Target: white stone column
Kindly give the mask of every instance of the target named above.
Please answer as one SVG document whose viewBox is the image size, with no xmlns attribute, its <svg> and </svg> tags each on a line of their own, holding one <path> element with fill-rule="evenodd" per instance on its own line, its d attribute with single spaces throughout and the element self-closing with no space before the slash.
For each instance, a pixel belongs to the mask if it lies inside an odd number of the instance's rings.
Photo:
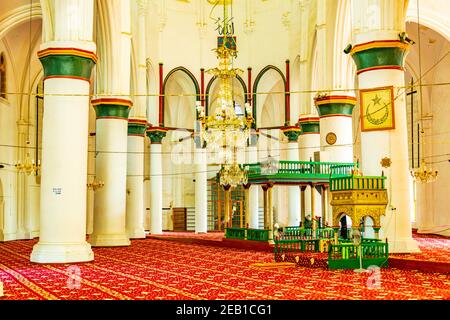
<svg viewBox="0 0 450 320">
<path fill-rule="evenodd" d="M 53 15 L 44 17 L 46 22 L 52 22 L 54 34 L 44 30 L 44 42 L 38 55 L 44 68 L 44 83 L 45 87 L 43 128 L 41 198 L 40 237 L 31 254 L 31 261 L 41 263 L 62 263 L 81 262 L 93 260 L 93 253 L 90 246 L 86 241 L 86 206 L 88 131 L 89 99 L 91 71 L 96 61 L 96 45 L 92 42 L 93 20 L 93 0 L 66 0 L 64 1 L 50 1 L 48 5 L 53 7 Z"/>
<path fill-rule="evenodd" d="M 388 130 L 361 131 L 361 140 L 362 167 L 364 175 L 379 176 L 383 170 L 387 179 L 386 184 L 388 191 L 388 198 L 389 202 L 386 214 L 381 220 L 381 232 L 380 237 L 389 239 L 389 252 L 416 252 L 420 251 L 416 242 L 412 237 L 411 215 L 412 205 L 412 182 L 409 170 L 407 130 L 406 107 L 406 99 L 404 87 L 404 70 L 403 66 L 409 45 L 398 38 L 399 31 L 378 31 L 376 32 L 360 33 L 355 36 L 355 44 L 351 52 L 357 66 L 358 82 L 360 89 L 372 89 L 393 86 L 395 128 Z M 381 163 L 382 158 L 390 158 L 392 165 L 388 168 L 382 168 Z"/>
<path fill-rule="evenodd" d="M 253 229 L 258 229 L 259 227 L 259 185 L 251 185 L 248 192 L 249 198 L 248 228 Z M 251 138 L 249 142 L 250 142 L 248 149 L 247 162 L 250 164 L 258 162 L 258 149 L 257 145 L 258 137 L 257 133 L 253 133 Z"/>
<path fill-rule="evenodd" d="M 134 44 L 137 48 L 137 80 L 135 84 L 135 89 L 134 106 L 130 113 L 130 118 L 128 124 L 128 144 L 127 175 L 126 228 L 128 236 L 132 239 L 141 238 L 145 238 L 145 213 L 144 194 L 145 135 L 147 127 L 146 113 L 147 105 L 147 73 L 146 50 L 146 19 L 148 7 L 148 0 L 141 0 L 137 2 L 137 13 L 138 23 L 137 34 L 132 36 L 138 39 Z"/>
<path fill-rule="evenodd" d="M 300 136 L 298 140 L 299 146 L 299 161 L 314 161 L 314 153 L 320 151 L 320 118 L 311 115 L 299 118 L 299 125 L 302 131 Z M 314 197 L 315 204 L 314 208 L 314 212 L 312 212 L 311 199 L 311 190 L 312 190 L 310 186 L 306 186 L 304 193 L 305 205 L 305 216 L 309 215 L 314 216 L 321 216 L 321 208 L 318 204 L 321 196 L 319 192 L 314 188 L 313 190 L 315 193 Z"/>
<path fill-rule="evenodd" d="M 105 183 L 104 187 L 98 190 L 95 195 L 94 206 L 94 228 L 90 240 L 92 246 L 126 246 L 130 244 L 126 229 L 126 193 L 128 117 L 132 103 L 130 96 L 131 62 L 131 11 L 130 0 L 99 0 L 98 4 L 102 6 L 108 15 L 108 23 L 103 31 L 106 37 L 106 41 L 100 53 L 101 61 L 99 73 L 99 85 L 98 92 L 108 97 L 92 100 L 97 115 L 96 130 L 96 177 Z"/>
<path fill-rule="evenodd" d="M 198 147 L 196 142 L 194 145 L 195 149 L 195 233 L 207 233 L 207 170 L 206 153 L 204 148 Z"/>
<path fill-rule="evenodd" d="M 144 140 L 147 127 L 147 122 L 145 118 L 130 118 L 128 124 L 128 144 L 127 167 L 127 187 L 126 210 L 126 228 L 129 239 L 146 238 L 145 232 L 144 219 L 145 214 L 144 201 Z"/>
<path fill-rule="evenodd" d="M 91 101 L 97 113 L 96 138 L 96 175 L 97 179 L 104 182 L 104 186 L 96 191 L 94 203 L 94 227 L 90 239 L 91 246 L 124 246 L 131 245 L 126 230 L 126 184 L 127 162 L 127 142 L 128 120 L 129 109 L 131 108 L 131 101 L 122 99 L 112 98 L 104 98 Z"/>
<path fill-rule="evenodd" d="M 150 202 L 151 200 L 150 209 L 150 234 L 162 234 L 162 175 L 163 174 L 162 167 L 162 148 L 161 141 L 166 135 L 167 129 L 156 127 L 148 127 L 147 134 L 151 141 L 150 150 Z"/>
<path fill-rule="evenodd" d="M 301 200 L 301 195 L 300 190 L 298 186 L 288 186 L 288 226 L 299 226 L 301 219 L 301 208 L 300 204 Z M 288 137 L 287 154 L 287 161 L 299 161 L 299 151 L 298 138 L 301 132 L 299 127 L 287 127 L 283 129 L 283 133 Z"/>
<path fill-rule="evenodd" d="M 93 230 L 94 212 L 94 196 L 95 192 L 94 190 L 95 186 L 91 186 L 87 191 L 86 216 L 86 234 L 88 235 L 92 234 Z M 95 141 L 95 137 L 91 136 L 88 139 L 88 173 L 94 175 L 88 175 L 88 183 L 91 183 L 95 181 Z"/>
<path fill-rule="evenodd" d="M 324 96 L 316 98 L 315 102 L 320 118 L 320 134 L 321 156 L 321 162 L 331 162 L 354 163 L 353 154 L 352 116 L 353 109 L 356 103 L 356 98 L 349 96 L 334 95 L 332 96 Z"/>
</svg>

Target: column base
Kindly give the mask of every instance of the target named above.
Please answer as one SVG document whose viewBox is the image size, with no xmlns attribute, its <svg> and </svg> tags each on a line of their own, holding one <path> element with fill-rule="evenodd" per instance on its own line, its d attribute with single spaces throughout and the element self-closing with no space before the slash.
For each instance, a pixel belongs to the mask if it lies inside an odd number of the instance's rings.
<svg viewBox="0 0 450 320">
<path fill-rule="evenodd" d="M 89 239 L 89 243 L 94 247 L 104 247 L 125 246 L 129 246 L 131 243 L 128 237 L 125 233 L 121 234 L 95 234 L 91 235 Z"/>
<path fill-rule="evenodd" d="M 82 243 L 44 243 L 38 242 L 33 248 L 30 259 L 31 262 L 40 263 L 65 263 L 86 262 L 94 260 L 94 254 L 92 250 L 90 245 L 86 242 Z"/>
<path fill-rule="evenodd" d="M 421 229 L 420 226 L 417 231 L 418 234 L 431 234 L 443 236 L 448 237 L 450 237 L 450 229 L 441 231 L 436 230 L 432 230 L 432 228 L 425 228 Z M 427 231 L 422 231 L 425 230 Z"/>
<path fill-rule="evenodd" d="M 9 233 L 3 233 L 1 230 L 0 233 L 0 242 L 3 242 L 17 240 L 17 234 L 15 232 Z"/>
<path fill-rule="evenodd" d="M 163 234 L 163 233 L 162 229 L 158 230 L 151 230 L 150 229 L 149 234 L 155 235 L 153 234 Z"/>
<path fill-rule="evenodd" d="M 28 240 L 33 239 L 39 237 L 39 231 L 29 231 L 22 233 L 20 237 L 17 237 L 18 239 L 22 240 Z"/>
<path fill-rule="evenodd" d="M 129 231 L 127 232 L 129 240 L 130 239 L 145 239 L 146 237 L 145 230 L 143 229 L 134 229 L 136 230 Z"/>
<path fill-rule="evenodd" d="M 407 238 L 403 239 L 398 239 L 394 241 L 390 241 L 388 238 L 389 249 L 389 253 L 420 253 L 421 251 L 418 245 L 417 241 L 411 238 Z"/>
</svg>

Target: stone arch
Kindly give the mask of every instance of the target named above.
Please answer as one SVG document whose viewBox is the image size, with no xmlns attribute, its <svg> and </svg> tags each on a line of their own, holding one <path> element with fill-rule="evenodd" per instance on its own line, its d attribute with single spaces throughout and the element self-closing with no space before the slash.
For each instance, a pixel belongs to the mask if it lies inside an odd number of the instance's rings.
<svg viewBox="0 0 450 320">
<path fill-rule="evenodd" d="M 7 91 L 6 84 L 6 60 L 5 55 L 2 51 L 0 54 L 0 97 L 6 99 L 6 89 Z"/>
<path fill-rule="evenodd" d="M 189 70 L 184 67 L 178 67 L 171 70 L 164 79 L 163 86 L 163 94 L 164 96 L 162 110 L 162 123 L 164 126 L 188 129 L 193 129 L 196 118 L 196 107 L 195 102 L 200 100 L 200 87 L 194 75 Z M 182 127 L 173 123 L 173 119 L 171 123 L 167 123 L 168 120 L 166 116 L 172 111 L 168 101 L 176 98 L 179 100 L 177 105 L 183 105 L 183 107 L 191 109 L 192 118 L 191 125 L 185 125 Z M 176 86 L 175 92 L 183 94 L 180 96 L 165 96 L 169 88 L 174 90 Z M 186 118 L 186 113 L 184 113 L 182 118 Z"/>
<path fill-rule="evenodd" d="M 41 9 L 40 3 L 35 3 L 31 4 L 27 4 L 16 8 L 6 13 L 3 18 L 0 22 L 0 39 L 11 30 L 15 28 L 18 25 L 27 22 L 31 20 L 42 19 L 44 23 L 46 28 L 48 28 L 47 24 L 45 24 L 46 20 L 51 19 L 46 11 Z"/>
<path fill-rule="evenodd" d="M 334 42 L 334 52 L 336 53 L 333 57 L 333 87 L 338 89 L 353 88 L 356 75 L 356 67 L 350 55 L 345 54 L 344 50 L 349 43 L 351 43 L 352 32 L 351 9 L 351 5 L 350 0 L 343 0 L 338 2 L 338 7 L 336 15 L 335 35 Z"/>
<path fill-rule="evenodd" d="M 290 89 L 291 93 L 291 102 L 290 106 L 291 110 L 291 115 L 295 115 L 295 120 L 294 124 L 298 120 L 298 116 L 301 112 L 300 113 L 301 97 L 301 93 L 293 93 L 291 92 L 301 91 L 302 87 L 300 76 L 301 60 L 300 55 L 297 55 L 292 64 Z"/>
<path fill-rule="evenodd" d="M 367 215 L 362 217 L 363 221 L 363 233 L 365 238 L 375 238 L 375 234 L 374 227 L 376 227 L 375 222 L 376 221 L 373 216 L 369 215 Z M 368 221 L 369 218 L 372 221 Z"/>
<path fill-rule="evenodd" d="M 450 28 L 446 29 L 450 24 L 439 21 L 439 15 L 421 6 L 420 20 L 415 16 L 407 16 L 406 32 L 416 43 L 411 49 L 406 59 L 405 67 L 406 71 L 405 79 L 406 85 L 410 85 L 412 76 L 415 85 L 414 89 L 417 93 L 412 96 L 414 108 L 411 108 L 411 95 L 407 99 L 408 144 L 410 157 L 410 167 L 418 168 L 422 159 L 426 161 L 428 166 L 439 172 L 438 178 L 433 184 L 415 184 L 414 201 L 415 212 L 411 216 L 419 233 L 428 233 L 449 236 L 450 232 L 448 228 L 450 221 L 449 215 L 441 215 L 448 209 L 450 202 L 446 193 L 447 183 L 450 176 L 446 154 L 448 153 L 447 146 L 442 141 L 448 140 L 448 123 L 447 102 L 449 98 L 448 90 L 443 86 L 429 86 L 419 87 L 418 79 L 422 76 L 422 84 L 447 83 L 450 79 L 449 75 L 450 67 Z M 420 68 L 419 59 L 421 55 L 422 68 Z M 423 128 L 424 134 L 419 133 Z M 419 43 L 421 43 L 419 56 Z M 421 121 L 422 116 L 426 119 Z M 420 31 L 420 40 L 418 35 Z"/>
<path fill-rule="evenodd" d="M 255 123 L 258 128 L 258 101 L 263 100 L 257 98 L 258 89 L 264 76 L 268 74 L 272 71 L 279 75 L 283 91 L 286 92 L 286 78 L 283 72 L 277 67 L 272 65 L 268 65 L 261 70 L 255 79 L 253 89 L 253 114 L 255 119 Z M 286 122 L 290 119 L 286 119 L 287 112 L 286 111 L 286 102 L 285 95 L 283 95 L 283 104 L 282 102 L 284 113 L 284 122 Z M 278 84 L 276 83 L 272 83 L 272 88 Z M 283 123 L 281 126 L 285 125 Z"/>
<path fill-rule="evenodd" d="M 217 78 L 217 76 L 213 76 L 210 80 L 207 85 L 205 92 L 206 97 L 205 98 L 205 113 L 208 117 L 209 113 L 209 109 L 210 103 L 212 99 L 210 99 L 210 94 L 215 85 Z M 246 85 L 243 79 L 238 75 L 236 75 L 236 77 L 233 81 L 233 88 L 235 85 L 235 80 L 237 80 L 239 84 L 239 85 L 242 89 L 245 104 L 246 103 L 248 102 L 248 90 Z"/>
<path fill-rule="evenodd" d="M 333 212 L 333 227 L 335 228 L 339 228 L 340 219 L 345 215 L 348 216 L 354 221 L 354 207 L 352 206 L 333 206 L 332 210 Z"/>
<path fill-rule="evenodd" d="M 445 10 L 439 10 L 442 8 L 448 6 L 448 0 L 435 0 L 432 6 L 427 2 L 427 5 L 421 5 L 419 9 L 419 18 L 417 15 L 417 1 L 409 1 L 409 2 L 406 14 L 406 22 L 416 22 L 428 27 L 429 28 L 434 30 L 439 33 L 449 41 L 450 41 L 450 23 L 447 15 L 445 15 Z"/>
<path fill-rule="evenodd" d="M 147 58 L 146 63 L 147 70 L 146 83 L 147 93 L 151 93 L 147 97 L 147 109 L 146 111 L 147 119 L 148 123 L 157 124 L 158 122 L 157 112 L 152 112 L 152 110 L 157 110 L 158 106 L 158 96 L 153 94 L 158 93 L 158 87 L 156 69 L 155 69 L 151 60 Z"/>
</svg>

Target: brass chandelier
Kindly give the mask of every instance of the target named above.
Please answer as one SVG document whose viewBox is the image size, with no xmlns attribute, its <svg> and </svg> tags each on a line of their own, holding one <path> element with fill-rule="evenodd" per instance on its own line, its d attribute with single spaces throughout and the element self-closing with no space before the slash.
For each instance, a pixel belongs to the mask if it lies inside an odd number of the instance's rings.
<svg viewBox="0 0 450 320">
<path fill-rule="evenodd" d="M 254 121 L 250 104 L 245 104 L 244 110 L 240 110 L 236 105 L 233 95 L 233 79 L 242 74 L 243 70 L 233 67 L 233 59 L 237 57 L 236 42 L 234 35 L 234 26 L 232 22 L 232 17 L 228 18 L 228 6 L 233 3 L 230 1 L 220 1 L 215 3 L 223 5 L 223 22 L 219 18 L 217 21 L 219 33 L 218 44 L 216 51 L 218 62 L 218 67 L 205 71 L 218 79 L 219 83 L 219 88 L 217 98 L 214 104 L 214 112 L 211 116 L 206 116 L 204 107 L 199 103 L 197 105 L 197 117 L 200 123 L 201 131 L 200 137 L 205 141 L 208 147 L 214 150 L 223 150 L 225 156 L 221 161 L 222 167 L 219 173 L 219 178 L 221 186 L 228 186 L 235 187 L 238 185 L 247 183 L 247 171 L 242 169 L 237 162 L 236 152 L 245 147 L 250 136 L 251 126 Z"/>
<path fill-rule="evenodd" d="M 27 153 L 23 164 L 20 160 L 15 165 L 16 168 L 18 172 L 22 172 L 27 174 L 28 175 L 35 174 L 37 175 L 39 173 L 41 165 L 40 166 L 40 162 L 38 159 L 37 163 L 33 160 L 31 160 L 30 155 L 31 154 Z"/>
<path fill-rule="evenodd" d="M 422 159 L 420 167 L 415 169 L 411 171 L 411 174 L 415 181 L 423 183 L 427 183 L 434 182 L 437 178 L 438 174 L 438 170 L 432 170 L 428 168 L 427 167 L 424 159 Z"/>
</svg>

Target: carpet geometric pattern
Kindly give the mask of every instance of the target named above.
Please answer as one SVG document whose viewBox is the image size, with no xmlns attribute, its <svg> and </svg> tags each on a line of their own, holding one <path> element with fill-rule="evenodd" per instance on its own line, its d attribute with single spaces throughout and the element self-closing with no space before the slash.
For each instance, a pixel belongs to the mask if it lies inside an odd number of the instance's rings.
<svg viewBox="0 0 450 320">
<path fill-rule="evenodd" d="M 445 262 L 450 264 L 450 238 L 434 235 L 430 235 L 413 233 L 413 237 L 418 243 L 421 253 L 407 254 L 393 254 L 390 256 L 400 259 L 404 259 L 420 261 L 441 262 Z"/>
<path fill-rule="evenodd" d="M 4 300 L 45 299 L 122 299 L 154 300 L 189 299 L 251 300 L 272 299 L 401 299 L 450 299 L 450 275 L 393 269 L 381 269 L 380 274 L 370 273 L 357 274 L 350 270 L 327 270 L 273 265 L 273 254 L 264 252 L 184 243 L 152 239 L 132 240 L 132 245 L 128 247 L 106 248 L 94 248 L 95 261 L 87 263 L 77 264 L 44 265 L 31 263 L 29 259 L 32 248 L 36 240 L 0 243 L 0 279 L 4 284 Z M 271 267 L 257 267 L 262 263 Z"/>
</svg>

